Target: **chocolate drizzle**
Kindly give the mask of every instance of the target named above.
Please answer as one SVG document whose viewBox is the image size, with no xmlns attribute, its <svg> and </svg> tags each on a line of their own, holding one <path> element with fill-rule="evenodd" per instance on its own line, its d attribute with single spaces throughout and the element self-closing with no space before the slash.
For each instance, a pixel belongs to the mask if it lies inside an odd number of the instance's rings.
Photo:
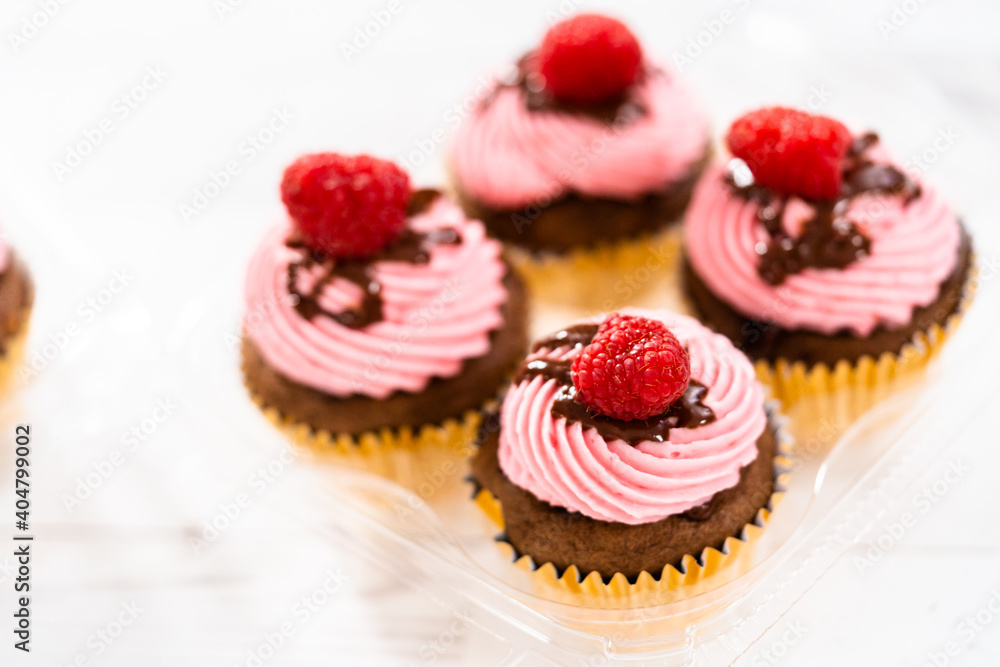
<svg viewBox="0 0 1000 667">
<path fill-rule="evenodd" d="M 796 238 L 789 235 L 782 224 L 787 198 L 781 197 L 769 189 L 755 184 L 738 186 L 730 173 L 726 180 L 738 196 L 759 203 L 757 218 L 771 239 L 756 251 L 759 255 L 758 272 L 764 281 L 772 285 L 780 285 L 788 276 L 810 268 L 843 269 L 870 254 L 871 242 L 858 225 L 846 216 L 852 199 L 867 192 L 902 196 L 906 204 L 920 195 L 919 185 L 893 166 L 874 163 L 865 153 L 879 141 L 875 133 L 866 133 L 853 140 L 845 161 L 841 194 L 834 200 L 809 200 L 815 212 L 812 218 L 804 222 L 800 233 Z"/>
<path fill-rule="evenodd" d="M 556 99 L 545 90 L 543 78 L 538 73 L 535 64 L 536 52 L 530 52 L 518 60 L 515 72 L 508 78 L 500 82 L 498 88 L 520 88 L 524 95 L 527 109 L 531 111 L 551 111 L 563 113 L 585 115 L 607 124 L 627 125 L 648 114 L 649 110 L 636 94 L 636 90 L 646 77 L 663 75 L 662 71 L 648 68 L 642 70 L 636 82 L 620 95 L 614 98 L 596 105 L 581 105 L 562 102 Z M 483 101 L 483 107 L 492 103 L 495 95 L 489 95 Z"/>
<path fill-rule="evenodd" d="M 545 348 L 552 349 L 565 346 L 570 346 L 575 347 L 588 345 L 596 335 L 599 329 L 599 324 L 577 324 L 538 340 L 532 347 L 532 352 L 536 352 L 541 349 Z"/>
<path fill-rule="evenodd" d="M 605 440 L 620 439 L 634 446 L 645 441 L 664 442 L 668 441 L 670 428 L 695 428 L 714 422 L 716 418 L 713 412 L 702 402 L 707 392 L 707 387 L 692 379 L 683 394 L 661 414 L 643 420 L 621 420 L 593 414 L 575 398 L 576 391 L 571 384 L 562 388 L 556 396 L 552 409 L 553 415 L 566 418 L 570 422 L 580 422 L 584 427 L 596 429 Z"/>
<path fill-rule="evenodd" d="M 593 428 L 606 440 L 620 439 L 632 445 L 647 441 L 667 442 L 671 428 L 695 428 L 714 422 L 716 418 L 711 409 L 703 403 L 708 390 L 706 386 L 692 379 L 683 394 L 661 414 L 643 420 L 622 420 L 591 413 L 584 404 L 577 400 L 571 373 L 572 361 L 542 358 L 523 363 L 514 382 L 519 382 L 539 376 L 556 380 L 561 387 L 554 400 L 551 411 L 553 416 L 566 418 L 570 422 L 580 423 L 586 428 Z M 566 346 L 585 346 L 591 342 L 598 329 L 598 325 L 577 325 L 552 335 L 536 343 L 533 350 Z"/>
<path fill-rule="evenodd" d="M 381 285 L 374 277 L 371 266 L 377 261 L 396 261 L 419 265 L 429 262 L 431 251 L 435 246 L 460 243 L 461 237 L 456 229 L 447 228 L 418 233 L 408 227 L 391 244 L 372 257 L 361 260 L 353 259 L 339 260 L 311 247 L 300 237 L 293 235 L 286 242 L 286 246 L 302 253 L 299 259 L 288 264 L 287 285 L 289 293 L 295 297 L 295 310 L 305 319 L 310 320 L 322 315 L 348 328 L 360 329 L 383 319 Z M 337 278 L 348 280 L 362 289 L 362 300 L 357 306 L 340 312 L 332 312 L 320 306 L 319 299 L 325 287 Z M 441 193 L 435 190 L 420 190 L 412 194 L 406 215 L 412 217 L 425 211 Z M 307 271 L 318 265 L 323 267 L 323 272 L 307 293 L 298 290 L 298 278 L 301 271 Z"/>
</svg>

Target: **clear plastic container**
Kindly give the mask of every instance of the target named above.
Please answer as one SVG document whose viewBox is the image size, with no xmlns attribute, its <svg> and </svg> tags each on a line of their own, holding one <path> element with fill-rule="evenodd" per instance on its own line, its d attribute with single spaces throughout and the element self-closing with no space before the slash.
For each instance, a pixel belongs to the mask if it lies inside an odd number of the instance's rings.
<svg viewBox="0 0 1000 667">
<path fill-rule="evenodd" d="M 463 469 L 456 467 L 408 488 L 344 465 L 302 455 L 206 550 L 192 548 L 204 525 L 249 488 L 247 478 L 295 449 L 249 400 L 239 373 L 238 340 L 245 261 L 266 225 L 282 213 L 275 189 L 282 170 L 301 151 L 355 149 L 404 156 L 449 125 L 447 113 L 486 70 L 535 42 L 549 11 L 570 3 L 493 3 L 488 30 L 469 33 L 470 3 L 434 2 L 408 9 L 356 62 L 340 58 L 337 42 L 368 20 L 368 11 L 341 12 L 349 3 L 318 3 L 290 9 L 287 3 L 247 3 L 222 21 L 201 2 L 151 15 L 116 0 L 68 10 L 11 62 L 7 119 L 7 145 L 0 159 L 0 224 L 35 276 L 38 288 L 28 352 L 39 351 L 75 324 L 80 328 L 29 381 L 11 387 L 0 408 L 0 434 L 28 422 L 36 433 L 31 469 L 39 474 L 34 494 L 36 643 L 30 656 L 14 655 L 13 665 L 74 664 L 80 655 L 101 666 L 247 664 L 246 653 L 284 620 L 289 605 L 340 559 L 332 545 L 349 547 L 419 587 L 491 639 L 488 654 L 441 656 L 436 664 L 573 665 L 727 665 L 740 656 L 755 658 L 755 642 L 890 512 L 903 491 L 936 461 L 964 422 L 996 398 L 1000 361 L 996 163 L 996 98 L 985 66 L 997 42 L 984 6 L 971 13 L 944 3 L 927 3 L 890 37 L 877 30 L 893 9 L 856 1 L 832 13 L 789 2 L 725 3 L 737 20 L 685 70 L 711 115 L 714 137 L 735 117 L 756 104 L 820 105 L 819 111 L 879 132 L 903 161 L 915 159 L 965 218 L 987 271 L 970 314 L 922 379 L 851 423 L 810 419 L 808 403 L 785 413 L 796 446 L 786 493 L 743 575 L 690 599 L 641 610 L 600 610 L 561 604 L 542 598 L 492 541 L 497 530 L 471 501 Z M 330 603 L 331 614 L 307 628 L 269 664 L 371 664 L 372 642 L 392 640 L 412 627 L 437 633 L 448 621 L 423 627 L 411 610 L 391 610 L 384 596 L 363 609 L 364 588 Z M 613 3 L 667 61 L 689 49 L 724 8 L 695 3 Z M 102 117 L 148 64 L 169 71 L 168 81 L 66 181 L 53 178 L 50 165 Z M 277 108 L 293 111 L 296 123 L 243 168 L 226 192 L 190 222 L 176 212 L 231 159 L 241 159 L 245 135 L 260 132 Z M 133 600 L 146 611 L 99 659 L 87 639 Z M 136 277 L 93 321 L 77 310 L 123 268 Z M 179 405 L 132 449 L 122 442 L 123 432 L 143 426 L 159 400 Z M 442 143 L 413 175 L 420 186 L 446 183 Z M 561 304 L 548 304 L 535 331 L 550 331 L 576 315 Z M 120 448 L 126 461 L 82 491 L 80 486 Z M 0 555 L 0 601 L 10 613 L 8 561 Z M 940 154 L 932 147 L 943 130 L 957 129 L 958 141 Z M 87 491 L 80 505 L 69 508 L 64 498 Z M 29 10 L 21 7 L 8 22 L 18 26 Z M 8 499 L 11 475 L 3 475 L 0 491 Z M 360 626 L 365 637 L 349 646 L 350 633 Z M 845 596 L 844 608 L 865 604 Z"/>
<path fill-rule="evenodd" d="M 992 392 L 990 377 L 972 372 L 975 367 L 1000 367 L 1000 350 L 984 343 L 1000 322 L 996 285 L 984 280 L 961 326 L 928 368 L 899 383 L 891 396 L 857 419 L 817 415 L 816 405 L 805 399 L 783 411 L 785 432 L 791 437 L 784 494 L 744 568 L 710 578 L 706 591 L 664 604 L 636 609 L 602 609 L 556 601 L 536 588 L 530 576 L 512 564 L 507 553 L 493 542 L 498 529 L 472 501 L 466 461 L 459 460 L 423 465 L 418 454 L 399 453 L 389 471 L 401 484 L 364 470 L 366 458 L 329 457 L 295 449 L 308 460 L 303 468 L 305 496 L 280 506 L 287 520 L 338 544 L 347 545 L 414 584 L 510 646 L 510 664 L 654 665 L 727 665 L 749 649 L 887 510 L 896 494 L 910 485 L 945 445 L 950 428 L 977 413 Z M 239 444 L 277 453 L 291 445 L 285 435 L 270 424 L 248 398 L 238 367 L 239 303 L 209 293 L 192 306 L 191 329 L 178 334 L 177 347 L 188 352 L 188 367 L 178 368 L 205 430 L 238 435 Z M 548 312 L 544 322 L 536 322 L 536 333 L 551 329 L 553 319 L 571 314 Z M 646 298 L 662 302 L 676 301 L 676 296 L 651 293 Z"/>
</svg>

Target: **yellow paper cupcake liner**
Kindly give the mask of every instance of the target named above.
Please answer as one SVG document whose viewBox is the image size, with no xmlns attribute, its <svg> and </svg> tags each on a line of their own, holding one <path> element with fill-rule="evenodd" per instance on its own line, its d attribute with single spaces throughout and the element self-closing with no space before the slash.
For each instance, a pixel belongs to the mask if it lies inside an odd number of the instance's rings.
<svg viewBox="0 0 1000 667">
<path fill-rule="evenodd" d="M 684 555 L 679 567 L 669 564 L 659 573 L 642 572 L 633 583 L 622 573 L 616 573 L 606 583 L 600 573 L 593 571 L 583 576 L 575 564 L 561 572 L 551 563 L 536 564 L 530 556 L 517 554 L 513 546 L 499 537 L 496 543 L 515 566 L 529 574 L 537 592 L 551 601 L 596 608 L 629 609 L 653 606 L 685 599 L 712 589 L 749 570 L 752 565 L 753 547 L 784 495 L 791 462 L 787 455 L 790 445 L 781 425 L 772 417 L 772 424 L 778 440 L 775 458 L 775 487 L 766 504 L 758 511 L 754 521 L 745 525 L 740 535 L 727 537 L 721 549 L 705 548 L 698 559 L 693 555 Z M 504 529 L 502 504 L 489 490 L 479 489 L 474 501 L 500 529 Z"/>
<path fill-rule="evenodd" d="M 614 311 L 626 306 L 642 302 L 644 294 L 662 291 L 659 287 L 676 282 L 682 243 L 681 223 L 674 223 L 664 230 L 651 235 L 572 250 L 565 254 L 545 253 L 533 253 L 517 247 L 508 247 L 507 256 L 524 278 L 533 298 L 543 301 L 553 300 L 579 314 L 580 310 L 593 314 Z"/>
<path fill-rule="evenodd" d="M 318 429 L 282 414 L 277 408 L 267 405 L 248 387 L 251 397 L 269 421 L 306 453 L 317 460 L 365 470 L 385 477 L 425 497 L 460 485 L 465 472 L 463 464 L 473 451 L 484 413 L 496 400 L 492 400 L 477 409 L 469 409 L 459 416 L 440 423 L 379 429 L 355 435 Z"/>
<path fill-rule="evenodd" d="M 786 408 L 804 402 L 809 418 L 847 425 L 887 396 L 920 379 L 920 373 L 958 327 L 974 297 L 977 272 L 974 257 L 964 286 L 960 306 L 942 323 L 935 323 L 926 330 L 918 333 L 896 353 L 886 352 L 876 357 L 864 356 L 853 362 L 843 359 L 832 367 L 824 363 L 809 366 L 803 362 L 780 359 L 773 363 L 763 360 L 756 361 L 755 368 L 759 379 Z"/>
<path fill-rule="evenodd" d="M 5 392 L 10 389 L 16 378 L 14 377 L 24 357 L 26 342 L 28 336 L 32 306 L 23 309 L 22 318 L 22 325 L 19 331 L 8 340 L 6 351 L 0 358 L 0 392 Z"/>
</svg>

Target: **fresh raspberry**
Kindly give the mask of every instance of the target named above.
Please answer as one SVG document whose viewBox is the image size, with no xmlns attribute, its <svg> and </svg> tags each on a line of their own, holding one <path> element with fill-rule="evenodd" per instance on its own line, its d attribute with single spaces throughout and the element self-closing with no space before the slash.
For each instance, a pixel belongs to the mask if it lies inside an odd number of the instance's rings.
<svg viewBox="0 0 1000 667">
<path fill-rule="evenodd" d="M 572 361 L 572 377 L 578 399 L 591 410 L 609 417 L 626 420 L 644 419 L 662 413 L 685 392 L 690 379 L 690 358 L 688 352 L 662 322 L 641 317 L 615 314 L 602 324 L 592 342 Z"/>
<path fill-rule="evenodd" d="M 624 24 L 617 20 L 597 14 L 581 14 L 555 25 L 546 33 L 538 53 L 539 71 L 545 81 L 545 88 L 559 101 L 572 104 L 589 105 L 608 101 L 622 94 L 638 77 L 642 60 L 642 51 L 635 37 Z"/>
<path fill-rule="evenodd" d="M 379 251 L 397 237 L 404 227 L 407 206 L 411 193 L 408 175 L 393 163 L 366 155 L 346 156 L 334 153 L 303 155 L 285 170 L 281 186 L 282 199 L 297 229 L 309 245 L 336 258 L 365 258 Z"/>
<path fill-rule="evenodd" d="M 756 110 L 743 116 L 732 124 L 726 138 L 730 152 L 748 165 L 756 183 L 786 195 L 792 194 L 812 199 L 834 199 L 840 194 L 844 159 L 852 141 L 851 133 L 842 123 L 829 118 L 783 107 L 773 107 Z"/>
</svg>

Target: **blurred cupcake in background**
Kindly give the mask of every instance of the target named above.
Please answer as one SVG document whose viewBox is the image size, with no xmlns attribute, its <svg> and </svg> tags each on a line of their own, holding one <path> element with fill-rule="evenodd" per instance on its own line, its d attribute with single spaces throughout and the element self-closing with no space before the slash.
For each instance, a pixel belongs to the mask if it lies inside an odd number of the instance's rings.
<svg viewBox="0 0 1000 667">
<path fill-rule="evenodd" d="M 482 405 L 494 398 L 526 347 L 526 301 L 523 285 L 503 260 L 501 244 L 487 237 L 482 224 L 467 218 L 456 205 L 435 190 L 412 191 L 408 175 L 392 163 L 370 157 L 327 153 L 303 156 L 286 169 L 280 190 L 290 218 L 269 231 L 252 257 L 246 277 L 246 311 L 242 352 L 245 381 L 251 393 L 272 420 L 289 429 L 295 439 L 317 451 L 360 457 L 363 464 L 393 477 L 412 464 L 411 452 L 421 449 L 426 464 L 433 467 L 435 449 L 462 450 L 475 435 Z"/>
<path fill-rule="evenodd" d="M 490 234 L 523 251 L 516 256 L 539 295 L 552 292 L 586 307 L 602 302 L 609 279 L 648 259 L 652 243 L 657 257 L 676 256 L 676 239 L 661 235 L 679 221 L 689 201 L 694 184 L 708 161 L 710 149 L 708 123 L 688 85 L 667 67 L 649 60 L 632 32 L 615 18 L 583 13 L 551 27 L 538 48 L 519 59 L 514 75 L 496 82 L 494 88 L 457 130 L 449 155 L 450 170 L 459 201 L 469 216 L 483 220 Z"/>
<path fill-rule="evenodd" d="M 27 268 L 4 238 L 0 235 L 0 383 L 6 384 L 16 363 L 22 354 L 34 298 L 34 286 Z"/>
<path fill-rule="evenodd" d="M 888 391 L 888 381 L 925 362 L 956 324 L 967 300 L 973 261 L 971 239 L 938 190 L 908 174 L 893 160 L 874 133 L 853 134 L 839 121 L 777 106 L 750 112 L 733 123 L 725 139 L 734 159 L 710 169 L 697 188 L 686 220 L 686 292 L 699 316 L 756 361 L 762 378 L 773 385 L 777 396 L 790 403 L 805 395 L 846 389 L 855 414 Z"/>
</svg>

